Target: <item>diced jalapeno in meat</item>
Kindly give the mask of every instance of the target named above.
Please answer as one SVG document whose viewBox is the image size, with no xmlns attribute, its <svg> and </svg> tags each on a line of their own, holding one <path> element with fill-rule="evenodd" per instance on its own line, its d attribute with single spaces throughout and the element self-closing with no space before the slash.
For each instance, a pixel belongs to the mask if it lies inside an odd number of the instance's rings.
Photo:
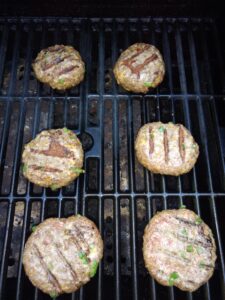
<svg viewBox="0 0 225 300">
<path fill-rule="evenodd" d="M 34 224 L 31 228 L 32 232 L 34 232 L 35 231 L 37 226 L 35 225 Z"/>
<path fill-rule="evenodd" d="M 182 235 L 187 237 L 188 235 L 188 233 L 186 229 L 184 227 L 181 231 L 181 233 Z"/>
<path fill-rule="evenodd" d="M 25 164 L 23 164 L 22 170 L 24 174 L 27 170 L 27 165 Z"/>
<path fill-rule="evenodd" d="M 180 256 L 184 259 L 186 259 L 186 255 L 184 251 L 181 251 Z"/>
<path fill-rule="evenodd" d="M 56 299 L 58 295 L 57 292 L 53 291 L 53 292 L 48 295 L 53 299 Z"/>
<path fill-rule="evenodd" d="M 179 274 L 176 272 L 172 272 L 169 276 L 168 282 L 169 286 L 173 286 L 176 279 L 177 280 L 179 278 Z"/>
<path fill-rule="evenodd" d="M 193 252 L 194 250 L 193 246 L 191 245 L 189 245 L 186 247 L 186 251 L 189 252 Z"/>
<path fill-rule="evenodd" d="M 205 266 L 205 264 L 202 260 L 199 264 L 200 269 L 201 268 L 204 268 Z"/>
<path fill-rule="evenodd" d="M 185 209 L 186 207 L 186 206 L 182 204 L 179 208 L 181 209 Z"/>
<path fill-rule="evenodd" d="M 84 170 L 80 168 L 73 167 L 69 169 L 71 170 L 71 171 L 79 174 L 84 173 L 86 172 Z"/>
<path fill-rule="evenodd" d="M 195 223 L 196 225 L 200 225 L 202 223 L 202 219 L 198 216 L 195 221 Z"/>
<path fill-rule="evenodd" d="M 161 132 L 164 132 L 165 128 L 162 126 L 161 126 L 157 129 Z"/>
<path fill-rule="evenodd" d="M 59 78 L 58 83 L 63 84 L 64 84 L 64 79 L 60 79 Z"/>
<path fill-rule="evenodd" d="M 88 260 L 87 255 L 83 252 L 79 252 L 78 255 L 81 260 L 83 264 L 88 264 Z"/>
<path fill-rule="evenodd" d="M 50 187 L 52 191 L 56 191 L 58 188 L 58 186 L 57 186 L 53 184 L 54 185 L 50 185 L 52 186 Z"/>
<path fill-rule="evenodd" d="M 153 84 L 150 82 L 144 82 L 144 86 L 149 87 L 153 87 Z"/>
<path fill-rule="evenodd" d="M 95 260 L 94 260 L 91 265 L 90 270 L 90 277 L 94 277 L 97 271 L 98 266 L 98 262 Z"/>
</svg>

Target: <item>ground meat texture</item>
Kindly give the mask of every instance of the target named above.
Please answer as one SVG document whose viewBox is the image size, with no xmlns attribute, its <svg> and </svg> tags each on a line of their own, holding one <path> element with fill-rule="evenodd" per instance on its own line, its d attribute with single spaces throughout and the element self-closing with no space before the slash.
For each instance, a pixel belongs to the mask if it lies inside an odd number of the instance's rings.
<svg viewBox="0 0 225 300">
<path fill-rule="evenodd" d="M 26 145 L 22 155 L 23 169 L 23 174 L 27 179 L 33 183 L 43 187 L 49 187 L 53 190 L 67 185 L 77 178 L 80 174 L 84 172 L 82 168 L 83 164 L 83 155 L 84 157 L 82 146 L 76 135 L 70 130 L 63 128 L 59 129 L 46 130 L 37 135 L 35 139 L 30 142 Z"/>
<path fill-rule="evenodd" d="M 187 209 L 179 209 L 177 210 L 165 210 L 155 215 L 146 226 L 143 239 L 143 252 L 145 265 L 152 277 L 157 280 L 160 284 L 167 286 L 175 286 L 184 291 L 188 291 L 193 292 L 210 279 L 214 271 L 216 256 L 216 248 L 214 239 L 210 228 L 202 221 L 200 217 L 193 212 Z"/>
<path fill-rule="evenodd" d="M 53 297 L 63 293 L 70 293 L 75 291 L 90 280 L 95 274 L 97 270 L 99 261 L 103 258 L 103 242 L 99 232 L 96 226 L 92 221 L 85 217 L 78 215 L 67 218 L 51 218 L 38 225 L 27 241 L 25 247 L 23 255 L 23 264 L 27 275 L 33 284 L 44 292 Z"/>
<path fill-rule="evenodd" d="M 179 124 L 156 122 L 146 124 L 140 128 L 135 143 L 135 149 L 137 158 L 140 163 L 149 170 L 154 173 L 177 176 L 189 172 L 195 164 L 199 155 L 199 148 L 192 135 L 183 125 Z"/>
<path fill-rule="evenodd" d="M 132 45 L 121 54 L 114 67 L 114 74 L 118 84 L 122 86 L 125 90 L 130 91 L 137 93 L 147 93 L 150 88 L 154 88 L 159 85 L 162 81 L 164 77 L 165 71 L 165 67 L 164 62 L 160 53 L 158 49 L 154 46 L 149 44 L 143 43 L 137 43 Z"/>
<path fill-rule="evenodd" d="M 78 51 L 71 46 L 56 45 L 50 47 L 46 49 L 41 50 L 37 56 L 33 64 L 33 68 L 37 79 L 44 83 L 49 84 L 53 89 L 64 90 L 75 86 L 79 84 L 83 80 L 85 71 L 85 66 L 80 55 Z"/>
</svg>

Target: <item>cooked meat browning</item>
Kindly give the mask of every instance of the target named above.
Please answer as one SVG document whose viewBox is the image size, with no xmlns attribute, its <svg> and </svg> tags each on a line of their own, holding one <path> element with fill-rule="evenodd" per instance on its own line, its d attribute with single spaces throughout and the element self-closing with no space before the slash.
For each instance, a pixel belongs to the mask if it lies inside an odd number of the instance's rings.
<svg viewBox="0 0 225 300">
<path fill-rule="evenodd" d="M 135 148 L 137 157 L 140 163 L 149 170 L 154 173 L 158 173 L 168 175 L 173 175 L 177 176 L 189 172 L 193 167 L 197 160 L 199 153 L 199 148 L 191 134 L 183 125 L 170 123 L 165 124 L 160 122 L 152 122 L 154 123 L 149 123 L 140 128 L 135 143 Z"/>
<path fill-rule="evenodd" d="M 41 82 L 49 84 L 53 89 L 64 90 L 75 86 L 79 84 L 83 80 L 85 71 L 85 66 L 80 55 L 78 51 L 71 46 L 55 45 L 41 51 L 40 52 L 34 62 L 33 67 L 36 76 Z"/>
<path fill-rule="evenodd" d="M 141 43 L 137 43 L 132 45 L 122 53 L 116 63 L 113 71 L 118 84 L 128 91 L 136 92 L 147 93 L 150 88 L 154 88 L 159 85 L 162 81 L 164 77 L 165 71 L 165 66 L 161 55 L 158 49 L 154 46 L 149 44 Z"/>
<path fill-rule="evenodd" d="M 46 130 L 37 135 L 36 138 L 26 145 L 22 156 L 23 168 L 23 173 L 26 178 L 36 184 L 45 187 L 51 187 L 53 190 L 67 185 L 79 176 L 79 174 L 85 172 L 81 169 L 83 165 L 83 150 L 80 141 L 74 133 L 66 128 Z"/>
<path fill-rule="evenodd" d="M 33 285 L 52 296 L 56 296 L 63 293 L 70 293 L 75 291 L 90 280 L 95 274 L 97 270 L 98 264 L 103 255 L 103 241 L 97 228 L 93 222 L 85 217 L 78 215 L 67 218 L 51 218 L 46 220 L 35 228 L 35 230 L 29 238 L 25 246 L 23 257 L 23 262 L 26 273 Z"/>
<path fill-rule="evenodd" d="M 200 217 L 193 212 L 187 209 L 180 209 L 176 210 L 165 210 L 155 215 L 146 227 L 143 239 L 143 252 L 145 265 L 149 272 L 160 284 L 168 286 L 174 285 L 184 291 L 188 291 L 192 292 L 196 290 L 202 285 L 209 280 L 214 271 L 216 256 L 216 248 L 214 239 L 210 228 L 202 221 Z"/>
</svg>

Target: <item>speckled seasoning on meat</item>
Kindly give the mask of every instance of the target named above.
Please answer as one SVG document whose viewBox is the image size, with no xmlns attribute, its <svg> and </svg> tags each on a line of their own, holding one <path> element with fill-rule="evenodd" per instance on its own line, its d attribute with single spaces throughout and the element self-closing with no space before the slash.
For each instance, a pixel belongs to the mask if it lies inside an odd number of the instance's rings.
<svg viewBox="0 0 225 300">
<path fill-rule="evenodd" d="M 35 230 L 28 239 L 26 243 L 23 255 L 23 263 L 25 271 L 32 284 L 51 296 L 55 297 L 63 293 L 72 293 L 88 282 L 94 276 L 97 271 L 98 265 L 103 255 L 103 242 L 100 234 L 96 226 L 92 221 L 85 217 L 78 215 L 67 218 L 51 218 L 46 220 L 35 228 Z"/>
<path fill-rule="evenodd" d="M 33 68 L 37 79 L 44 83 L 49 84 L 53 89 L 64 90 L 75 86 L 79 84 L 83 80 L 85 71 L 85 66 L 83 61 L 78 51 L 71 46 L 57 45 L 46 48 L 40 51 L 35 60 L 33 64 Z"/>
<path fill-rule="evenodd" d="M 183 125 L 179 124 L 157 122 L 153 122 L 144 125 L 139 129 L 135 143 L 135 149 L 137 158 L 140 163 L 149 170 L 154 173 L 177 176 L 189 172 L 195 164 L 199 155 L 199 148 L 192 135 Z"/>
<path fill-rule="evenodd" d="M 150 88 L 154 88 L 159 85 L 162 81 L 164 77 L 165 71 L 165 67 L 164 62 L 160 53 L 158 49 L 154 46 L 149 44 L 143 43 L 137 43 L 132 45 L 123 52 L 121 54 L 114 67 L 113 71 L 118 84 L 122 86 L 125 90 L 130 91 L 137 93 L 147 93 Z"/>
<path fill-rule="evenodd" d="M 201 218 L 192 211 L 187 209 L 165 210 L 155 215 L 146 226 L 143 239 L 143 252 L 145 265 L 152 277 L 157 280 L 160 284 L 167 286 L 175 286 L 184 291 L 188 291 L 193 292 L 210 279 L 214 272 L 216 257 L 216 247 L 212 232 L 208 226 L 203 222 Z"/>
<path fill-rule="evenodd" d="M 45 130 L 38 134 L 35 139 L 28 143 L 25 147 L 22 155 L 23 169 L 23 175 L 30 181 L 43 187 L 49 187 L 53 190 L 67 185 L 77 178 L 80 174 L 84 172 L 82 168 L 83 164 L 83 155 L 84 157 L 82 146 L 76 134 L 66 128 L 58 129 Z"/>
</svg>

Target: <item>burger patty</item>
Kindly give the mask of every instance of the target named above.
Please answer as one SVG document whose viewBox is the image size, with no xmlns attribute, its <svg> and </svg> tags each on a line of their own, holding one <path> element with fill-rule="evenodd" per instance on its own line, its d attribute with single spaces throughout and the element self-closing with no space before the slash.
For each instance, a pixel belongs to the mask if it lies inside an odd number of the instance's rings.
<svg viewBox="0 0 225 300">
<path fill-rule="evenodd" d="M 79 174 L 85 172 L 81 169 L 83 165 L 83 155 L 84 157 L 82 146 L 76 135 L 70 130 L 66 128 L 56 129 L 46 130 L 37 135 L 35 139 L 30 142 L 26 145 L 22 155 L 23 169 L 23 175 L 30 181 L 38 185 L 45 187 L 51 187 L 53 190 L 63 186 L 66 186 L 79 176 Z"/>
<path fill-rule="evenodd" d="M 113 71 L 118 84 L 122 86 L 125 90 L 135 92 L 147 93 L 150 88 L 154 88 L 159 85 L 162 81 L 164 77 L 165 71 L 165 67 L 164 62 L 160 53 L 158 49 L 154 46 L 149 44 L 143 43 L 137 43 L 132 45 L 121 54 L 114 67 Z"/>
<path fill-rule="evenodd" d="M 188 291 L 192 292 L 196 290 L 202 285 L 209 280 L 214 271 L 216 256 L 216 248 L 214 239 L 210 228 L 202 221 L 200 217 L 193 212 L 187 209 L 179 209 L 177 210 L 165 210 L 155 215 L 146 226 L 143 239 L 143 252 L 145 265 L 151 275 L 155 279 L 161 284 L 167 286 L 175 286 L 184 291 Z"/>
<path fill-rule="evenodd" d="M 85 71 L 85 66 L 80 55 L 78 51 L 71 46 L 55 45 L 42 50 L 40 52 L 37 56 L 33 64 L 33 68 L 37 79 L 44 83 L 49 84 L 53 89 L 64 90 L 75 86 L 79 84 L 83 80 Z"/>
<path fill-rule="evenodd" d="M 103 242 L 100 234 L 95 224 L 90 220 L 83 216 L 78 215 L 67 218 L 51 218 L 38 225 L 27 241 L 25 247 L 23 255 L 23 262 L 26 274 L 34 285 L 52 297 L 56 296 L 63 293 L 70 293 L 75 291 L 90 280 L 96 273 L 99 262 L 102 258 L 103 254 Z"/>
<path fill-rule="evenodd" d="M 152 172 L 167 175 L 172 175 L 177 176 L 189 172 L 195 164 L 199 155 L 199 148 L 191 134 L 183 125 L 179 124 L 156 122 L 146 124 L 140 128 L 135 143 L 136 156 L 139 162 L 145 167 Z"/>
</svg>

